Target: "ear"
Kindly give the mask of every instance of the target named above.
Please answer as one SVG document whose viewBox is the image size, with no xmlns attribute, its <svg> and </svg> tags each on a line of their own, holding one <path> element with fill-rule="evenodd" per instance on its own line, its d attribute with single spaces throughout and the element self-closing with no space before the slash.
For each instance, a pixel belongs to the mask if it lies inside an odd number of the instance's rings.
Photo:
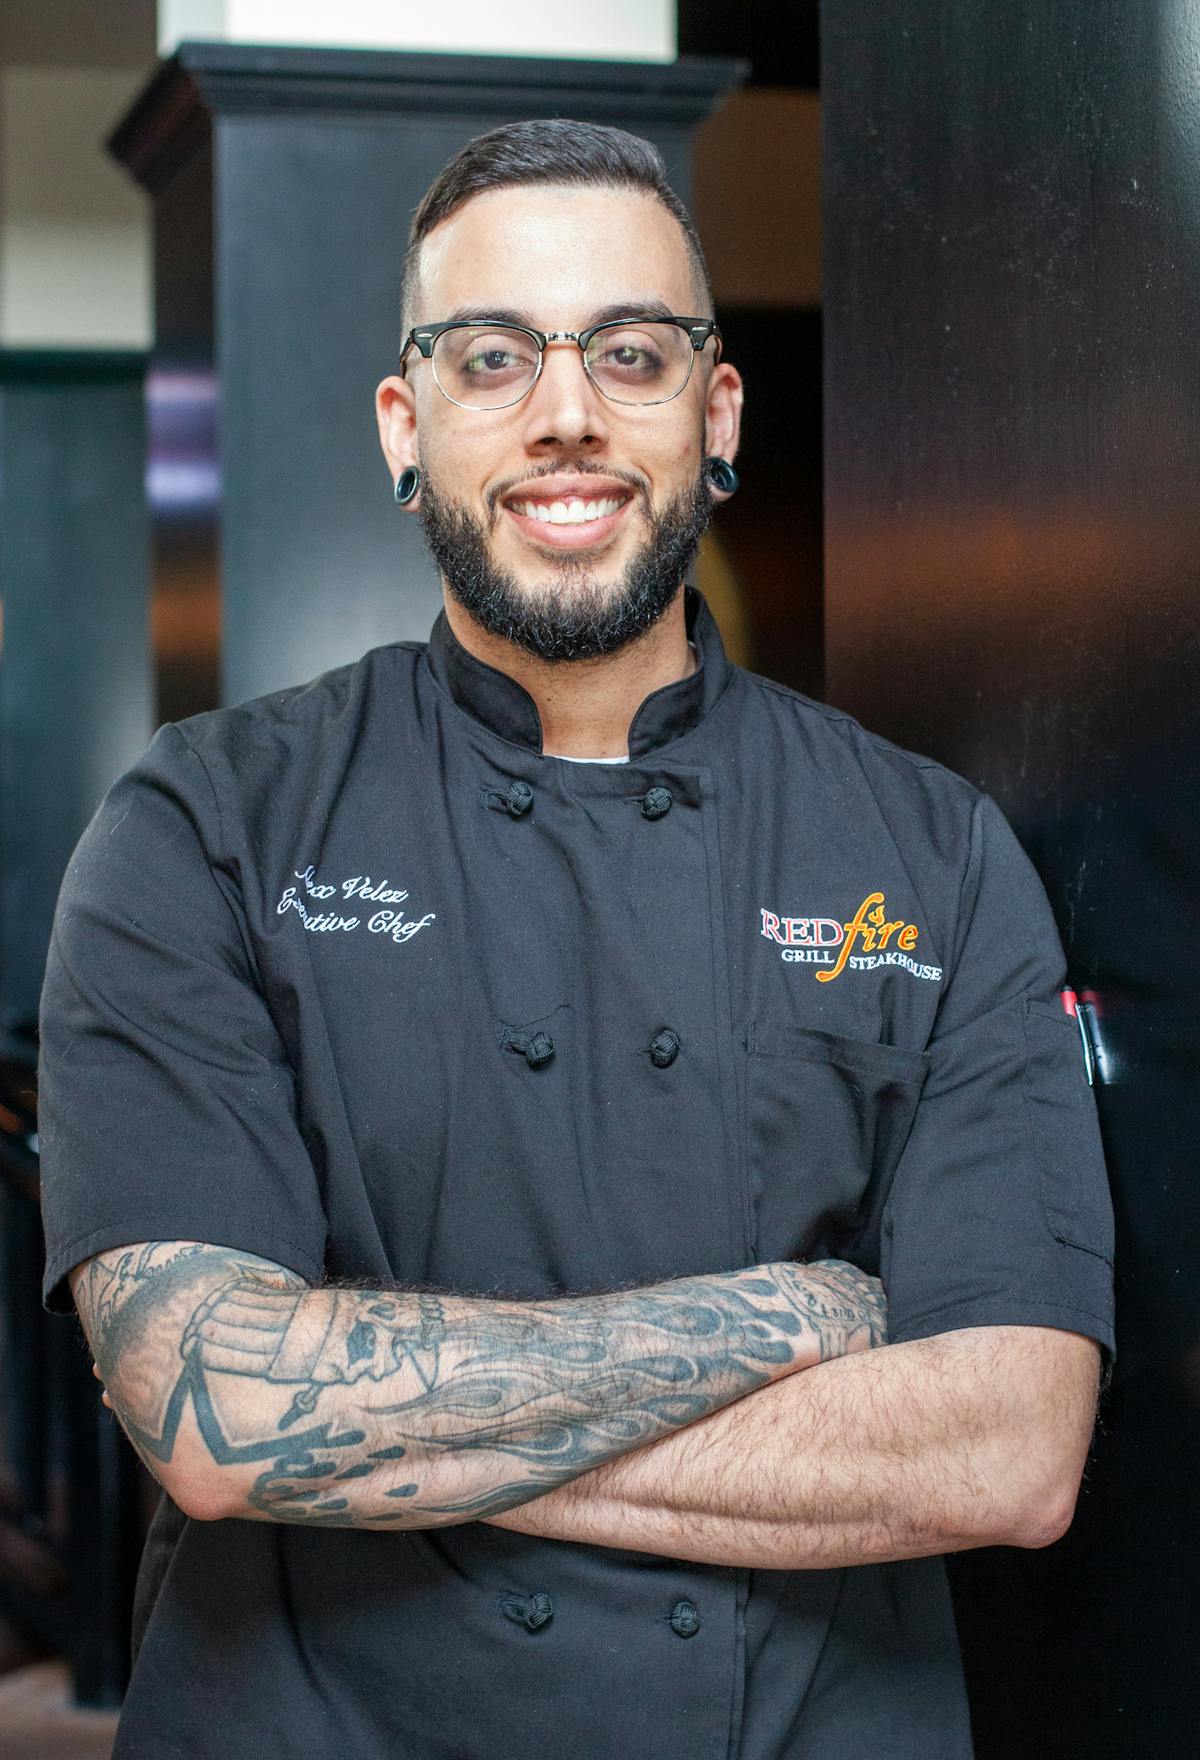
<svg viewBox="0 0 1200 1760">
<path fill-rule="evenodd" d="M 732 463 L 738 449 L 743 398 L 743 382 L 737 369 L 727 362 L 720 360 L 711 372 L 705 398 L 705 429 L 704 454 L 722 457 Z M 709 486 L 715 501 L 728 500 L 728 493 Z"/>
<path fill-rule="evenodd" d="M 407 466 L 419 465 L 417 439 L 415 397 L 413 387 L 408 380 L 393 374 L 382 381 L 376 391 L 376 411 L 380 443 L 393 483 Z"/>
</svg>

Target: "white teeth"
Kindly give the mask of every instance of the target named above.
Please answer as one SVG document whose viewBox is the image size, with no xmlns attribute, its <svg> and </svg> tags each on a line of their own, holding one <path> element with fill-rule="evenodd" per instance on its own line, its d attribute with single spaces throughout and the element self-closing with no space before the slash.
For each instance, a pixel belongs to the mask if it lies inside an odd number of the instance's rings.
<svg viewBox="0 0 1200 1760">
<path fill-rule="evenodd" d="M 574 524 L 586 523 L 609 516 L 623 504 L 618 497 L 586 502 L 576 497 L 569 500 L 556 500 L 550 503 L 527 501 L 513 504 L 516 510 L 526 517 L 536 519 L 543 523 Z"/>
</svg>

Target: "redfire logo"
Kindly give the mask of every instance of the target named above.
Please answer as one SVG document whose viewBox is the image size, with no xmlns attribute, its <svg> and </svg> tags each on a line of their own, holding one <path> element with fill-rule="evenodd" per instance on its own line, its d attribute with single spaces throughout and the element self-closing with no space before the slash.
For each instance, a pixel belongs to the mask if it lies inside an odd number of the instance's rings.
<svg viewBox="0 0 1200 1760">
<path fill-rule="evenodd" d="M 911 956 L 919 938 L 919 927 L 902 919 L 889 920 L 883 891 L 870 892 L 849 921 L 820 916 L 792 917 L 761 909 L 761 936 L 781 946 L 784 962 L 820 966 L 815 975 L 818 982 L 831 982 L 847 970 L 868 970 L 883 966 L 897 966 L 922 979 L 937 980 L 943 975 L 940 968 L 921 964 Z"/>
</svg>

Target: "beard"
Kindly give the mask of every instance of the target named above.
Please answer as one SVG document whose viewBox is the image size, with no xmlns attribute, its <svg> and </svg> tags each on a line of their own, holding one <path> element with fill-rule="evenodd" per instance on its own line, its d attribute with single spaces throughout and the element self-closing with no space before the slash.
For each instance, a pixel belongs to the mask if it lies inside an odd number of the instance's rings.
<svg viewBox="0 0 1200 1760">
<path fill-rule="evenodd" d="M 649 534 L 615 583 L 598 580 L 587 558 L 566 553 L 543 581 L 522 589 L 514 573 L 494 562 L 486 526 L 461 506 L 443 499 L 425 478 L 418 512 L 426 540 L 455 601 L 485 629 L 544 661 L 590 660 L 613 654 L 649 630 L 672 604 L 711 517 L 713 502 L 703 475 L 649 519 Z"/>
</svg>

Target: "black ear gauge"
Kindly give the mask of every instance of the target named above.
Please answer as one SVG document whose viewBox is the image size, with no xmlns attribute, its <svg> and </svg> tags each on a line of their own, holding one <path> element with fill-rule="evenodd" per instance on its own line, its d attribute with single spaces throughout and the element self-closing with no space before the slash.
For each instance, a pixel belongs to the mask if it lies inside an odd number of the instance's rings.
<svg viewBox="0 0 1200 1760">
<path fill-rule="evenodd" d="M 396 481 L 394 489 L 394 499 L 398 505 L 407 506 L 415 497 L 420 487 L 421 475 L 420 470 L 415 466 L 410 466 L 403 469 Z"/>
<path fill-rule="evenodd" d="M 732 464 L 719 455 L 709 455 L 705 461 L 705 472 L 708 480 L 712 486 L 728 494 L 733 494 L 740 487 L 740 479 Z"/>
</svg>

